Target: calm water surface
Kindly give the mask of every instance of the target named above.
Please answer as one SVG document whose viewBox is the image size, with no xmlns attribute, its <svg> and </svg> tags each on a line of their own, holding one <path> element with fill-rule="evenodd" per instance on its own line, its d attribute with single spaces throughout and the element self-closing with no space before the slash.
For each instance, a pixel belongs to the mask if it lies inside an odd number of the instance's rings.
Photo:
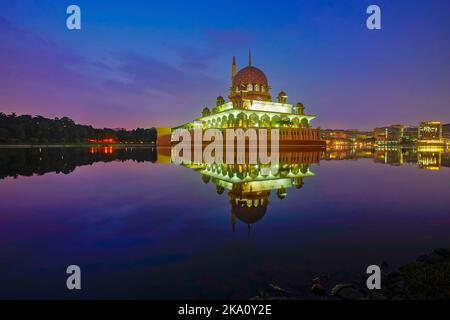
<svg viewBox="0 0 450 320">
<path fill-rule="evenodd" d="M 152 299 L 233 298 L 249 298 L 258 294 L 261 288 L 271 283 L 303 292 L 307 298 L 313 277 L 326 274 L 332 283 L 351 281 L 369 265 L 387 262 L 390 268 L 395 268 L 436 247 L 450 247 L 450 160 L 447 152 L 379 151 L 299 152 L 287 155 L 279 174 L 269 179 L 253 167 L 218 168 L 206 166 L 178 166 L 167 163 L 167 156 L 151 149 L 73 148 L 28 149 L 0 149 L 0 298 L 148 298 Z M 75 292 L 66 290 L 66 267 L 73 263 L 82 268 L 82 291 Z"/>
</svg>

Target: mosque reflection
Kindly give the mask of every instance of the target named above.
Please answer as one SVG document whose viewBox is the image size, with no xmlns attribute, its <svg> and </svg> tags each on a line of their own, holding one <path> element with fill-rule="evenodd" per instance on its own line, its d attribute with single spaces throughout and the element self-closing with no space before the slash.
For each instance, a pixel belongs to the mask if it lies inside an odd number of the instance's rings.
<svg viewBox="0 0 450 320">
<path fill-rule="evenodd" d="M 221 195 L 226 192 L 231 206 L 231 221 L 233 233 L 235 230 L 237 219 L 246 224 L 250 233 L 250 226 L 264 217 L 270 202 L 270 196 L 273 191 L 279 199 L 284 199 L 287 195 L 289 188 L 302 189 L 306 179 L 315 175 L 310 169 L 310 164 L 319 163 L 320 159 L 320 151 L 280 151 L 279 163 L 275 166 L 258 164 L 195 164 L 191 163 L 182 165 L 187 168 L 192 169 L 199 173 L 203 182 L 214 184 L 217 194 Z"/>
</svg>

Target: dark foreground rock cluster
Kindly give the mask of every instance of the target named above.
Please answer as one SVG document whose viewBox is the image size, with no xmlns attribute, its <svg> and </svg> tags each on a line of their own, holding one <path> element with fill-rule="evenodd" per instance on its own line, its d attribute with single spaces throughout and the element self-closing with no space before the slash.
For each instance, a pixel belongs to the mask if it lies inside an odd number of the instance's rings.
<svg viewBox="0 0 450 320">
<path fill-rule="evenodd" d="M 325 277 L 318 277 L 312 280 L 311 292 L 307 294 L 294 290 L 280 287 L 274 284 L 269 284 L 266 288 L 262 289 L 259 295 L 251 298 L 257 300 L 281 300 L 312 299 L 335 300 L 450 300 L 450 250 L 441 248 L 435 249 L 432 253 L 420 256 L 416 260 L 401 267 L 397 270 L 393 271 L 382 277 L 382 285 L 380 290 L 369 290 L 366 285 L 367 275 L 361 275 L 360 281 L 345 283 L 340 283 L 329 285 L 330 281 Z"/>
</svg>

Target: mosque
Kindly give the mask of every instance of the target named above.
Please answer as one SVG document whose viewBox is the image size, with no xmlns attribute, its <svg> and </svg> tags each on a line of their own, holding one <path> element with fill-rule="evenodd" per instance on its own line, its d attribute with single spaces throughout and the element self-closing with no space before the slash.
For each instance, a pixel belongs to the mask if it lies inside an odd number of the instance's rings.
<svg viewBox="0 0 450 320">
<path fill-rule="evenodd" d="M 234 232 L 237 220 L 247 225 L 250 232 L 250 226 L 262 219 L 265 215 L 270 201 L 270 196 L 273 190 L 279 199 L 284 199 L 289 188 L 299 189 L 303 187 L 304 179 L 315 175 L 309 168 L 309 164 L 319 162 L 321 149 L 326 147 L 326 142 L 321 140 L 319 130 L 311 127 L 311 122 L 317 116 L 305 113 L 305 108 L 302 103 L 290 104 L 286 93 L 282 91 L 277 96 L 276 101 L 272 100 L 270 84 L 264 72 L 258 68 L 252 65 L 252 58 L 249 51 L 248 65 L 237 71 L 235 56 L 232 60 L 231 71 L 231 82 L 227 101 L 221 96 L 217 97 L 215 106 L 211 109 L 206 107 L 201 111 L 201 116 L 193 121 L 180 126 L 163 131 L 159 130 L 157 145 L 162 146 L 171 146 L 171 134 L 179 130 L 188 130 L 193 135 L 193 129 L 217 129 L 221 130 L 242 128 L 267 129 L 269 137 L 273 128 L 279 130 L 279 138 L 280 154 L 278 172 L 274 173 L 270 169 L 270 165 L 256 164 L 219 164 L 215 163 L 209 164 L 183 159 L 176 161 L 184 166 L 200 173 L 204 183 L 213 182 L 219 195 L 227 191 L 231 210 L 231 224 Z M 164 148 L 158 148 L 158 158 L 171 162 L 176 159 L 179 155 Z"/>
<path fill-rule="evenodd" d="M 279 140 L 280 146 L 309 147 L 325 147 L 326 143 L 321 139 L 319 130 L 311 127 L 311 122 L 317 116 L 305 113 L 305 108 L 302 103 L 290 104 L 286 93 L 282 90 L 277 96 L 276 101 L 272 100 L 271 89 L 268 79 L 262 70 L 252 65 L 252 57 L 249 51 L 248 65 L 236 72 L 236 60 L 233 56 L 231 68 L 231 84 L 227 102 L 222 96 L 217 97 L 215 106 L 211 109 L 205 107 L 202 111 L 200 117 L 191 122 L 165 131 L 160 131 L 157 144 L 162 146 L 171 144 L 170 134 L 177 130 L 184 129 L 192 130 L 196 128 L 208 129 L 212 128 L 224 130 L 230 128 L 240 128 L 244 129 L 253 128 L 257 129 L 264 128 L 268 130 L 268 137 L 271 129 L 279 129 Z"/>
</svg>

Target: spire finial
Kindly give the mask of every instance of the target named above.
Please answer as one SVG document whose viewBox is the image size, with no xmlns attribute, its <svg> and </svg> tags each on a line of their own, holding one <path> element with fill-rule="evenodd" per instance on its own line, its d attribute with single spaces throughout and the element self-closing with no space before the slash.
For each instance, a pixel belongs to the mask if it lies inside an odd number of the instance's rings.
<svg viewBox="0 0 450 320">
<path fill-rule="evenodd" d="M 252 64 L 251 49 L 249 49 L 249 66 L 253 65 Z"/>
<path fill-rule="evenodd" d="M 235 56 L 233 56 L 232 63 L 232 80 L 233 80 L 236 74 L 236 61 Z"/>
</svg>

